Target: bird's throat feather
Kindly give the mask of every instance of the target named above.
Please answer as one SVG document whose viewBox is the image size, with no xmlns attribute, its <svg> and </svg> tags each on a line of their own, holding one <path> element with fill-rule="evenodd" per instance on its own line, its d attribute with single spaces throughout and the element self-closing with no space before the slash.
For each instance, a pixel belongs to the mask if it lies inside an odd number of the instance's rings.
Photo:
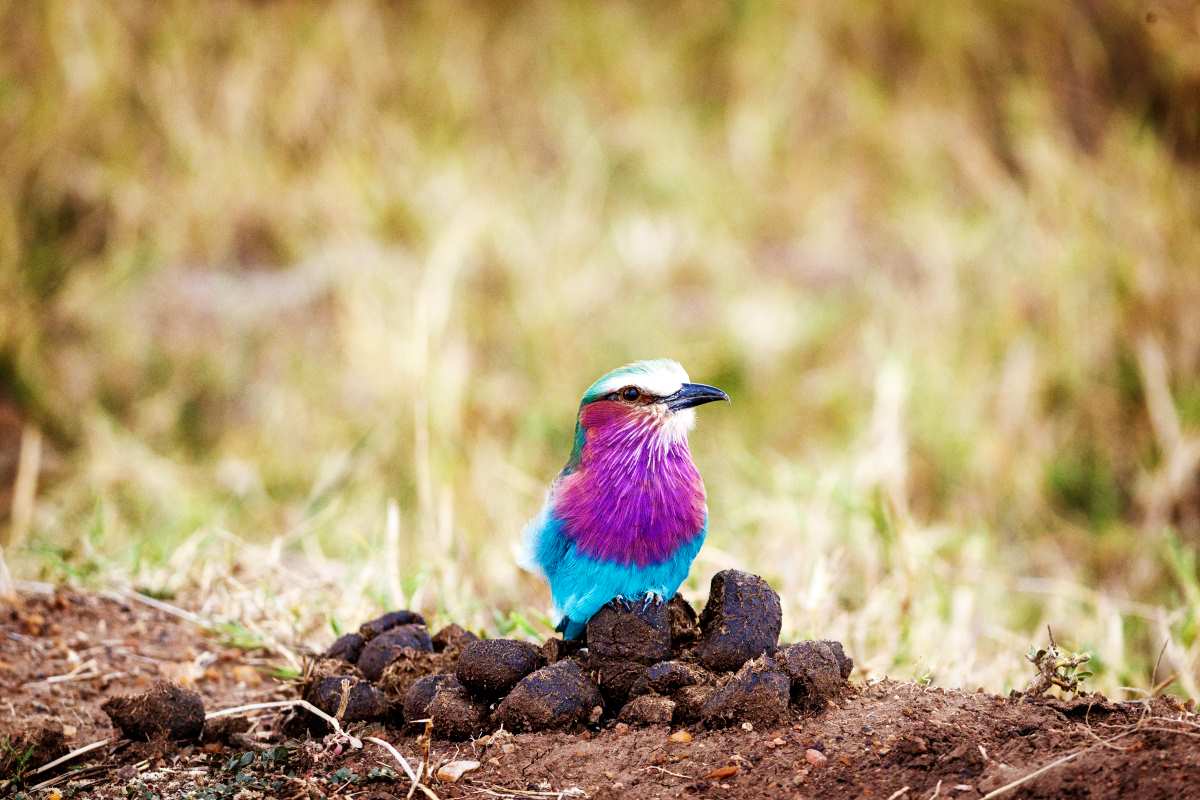
<svg viewBox="0 0 1200 800">
<path fill-rule="evenodd" d="M 578 466 L 562 476 L 554 490 L 554 513 L 563 522 L 563 531 L 582 554 L 609 562 L 642 566 L 664 562 L 702 530 L 707 512 L 703 482 L 691 458 L 685 434 L 672 429 L 670 419 L 654 412 L 604 401 L 590 404 L 582 412 L 580 422 L 585 438 Z"/>
</svg>

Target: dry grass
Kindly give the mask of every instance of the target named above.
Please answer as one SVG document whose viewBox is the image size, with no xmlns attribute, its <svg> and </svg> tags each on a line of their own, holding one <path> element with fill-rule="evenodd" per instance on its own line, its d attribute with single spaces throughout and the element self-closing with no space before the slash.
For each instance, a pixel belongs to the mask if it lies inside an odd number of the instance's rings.
<svg viewBox="0 0 1200 800">
<path fill-rule="evenodd" d="M 635 357 L 671 356 L 735 396 L 733 407 L 705 410 L 692 444 L 709 487 L 712 533 L 687 590 L 699 598 L 712 571 L 732 565 L 763 573 L 783 591 L 788 635 L 842 638 L 865 671 L 999 689 L 1025 683 L 1023 654 L 1048 623 L 1071 648 L 1091 650 L 1098 686 L 1152 688 L 1174 673 L 1173 690 L 1200 695 L 1197 453 L 1200 449 L 1200 253 L 1193 92 L 1200 75 L 1188 6 L 1120 4 L 1006 4 L 1003 10 L 927 2 L 858 7 L 677 3 L 646 11 L 627 3 L 467 6 L 218 2 L 202 17 L 188 4 L 53 2 L 5 4 L 0 70 L 0 379 L 13 429 L 38 438 L 36 480 L 15 484 L 9 559 L 18 576 L 123 583 L 174 596 L 255 636 L 316 642 L 382 606 L 411 605 L 496 631 L 545 631 L 545 590 L 515 568 L 511 548 L 567 452 L 577 395 L 599 373 Z"/>
</svg>

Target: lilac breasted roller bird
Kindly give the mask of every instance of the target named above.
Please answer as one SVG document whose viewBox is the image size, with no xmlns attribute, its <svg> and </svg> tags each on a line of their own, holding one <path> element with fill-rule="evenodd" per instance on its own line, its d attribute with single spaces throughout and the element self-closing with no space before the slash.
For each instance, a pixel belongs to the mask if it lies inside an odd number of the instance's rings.
<svg viewBox="0 0 1200 800">
<path fill-rule="evenodd" d="M 722 389 L 692 382 L 676 361 L 664 359 L 635 362 L 607 373 L 587 389 L 580 403 L 570 459 L 550 487 L 543 509 L 525 528 L 526 564 L 540 572 L 548 580 L 561 631 L 567 639 L 580 639 L 591 616 L 611 600 L 670 599 L 686 577 L 706 535 L 708 519 L 704 484 L 689 450 L 688 433 L 695 424 L 694 406 L 730 398 Z"/>
</svg>

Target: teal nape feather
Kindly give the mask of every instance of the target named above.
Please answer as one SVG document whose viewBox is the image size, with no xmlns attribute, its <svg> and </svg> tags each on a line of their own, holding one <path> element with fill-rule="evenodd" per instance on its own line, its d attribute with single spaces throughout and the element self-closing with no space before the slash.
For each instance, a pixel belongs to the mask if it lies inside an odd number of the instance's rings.
<svg viewBox="0 0 1200 800">
<path fill-rule="evenodd" d="M 603 375 L 584 392 L 578 411 L 573 446 L 566 466 L 550 487 L 545 504 L 526 529 L 527 563 L 546 577 L 565 638 L 581 638 L 592 615 L 611 600 L 670 599 L 686 577 L 707 533 L 708 521 L 705 487 L 687 444 L 697 405 L 730 398 L 716 387 L 691 382 L 683 368 L 673 360 L 661 359 L 631 363 Z"/>
</svg>

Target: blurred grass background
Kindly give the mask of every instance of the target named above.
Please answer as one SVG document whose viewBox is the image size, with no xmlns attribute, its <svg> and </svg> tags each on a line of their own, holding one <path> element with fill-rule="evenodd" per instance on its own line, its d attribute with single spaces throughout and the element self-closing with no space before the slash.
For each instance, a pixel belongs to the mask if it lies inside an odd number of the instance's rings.
<svg viewBox="0 0 1200 800">
<path fill-rule="evenodd" d="M 1099 688 L 1200 693 L 1200 15 L 1194 2 L 821 3 L 683 2 L 446 3 L 95 2 L 0 0 L 0 498 L 8 563 L 17 578 L 137 587 L 230 621 L 267 640 L 320 642 L 379 608 L 407 604 L 495 632 L 546 633 L 547 591 L 512 561 L 521 528 L 566 457 L 579 394 L 597 375 L 633 358 L 670 356 L 734 396 L 733 406 L 702 410 L 692 446 L 710 490 L 711 535 L 686 590 L 697 601 L 714 571 L 732 565 L 765 575 L 784 595 L 785 635 L 842 638 L 864 671 L 998 691 L 1026 682 L 1025 649 L 1052 625 L 1058 641 L 1094 651 Z"/>
</svg>

